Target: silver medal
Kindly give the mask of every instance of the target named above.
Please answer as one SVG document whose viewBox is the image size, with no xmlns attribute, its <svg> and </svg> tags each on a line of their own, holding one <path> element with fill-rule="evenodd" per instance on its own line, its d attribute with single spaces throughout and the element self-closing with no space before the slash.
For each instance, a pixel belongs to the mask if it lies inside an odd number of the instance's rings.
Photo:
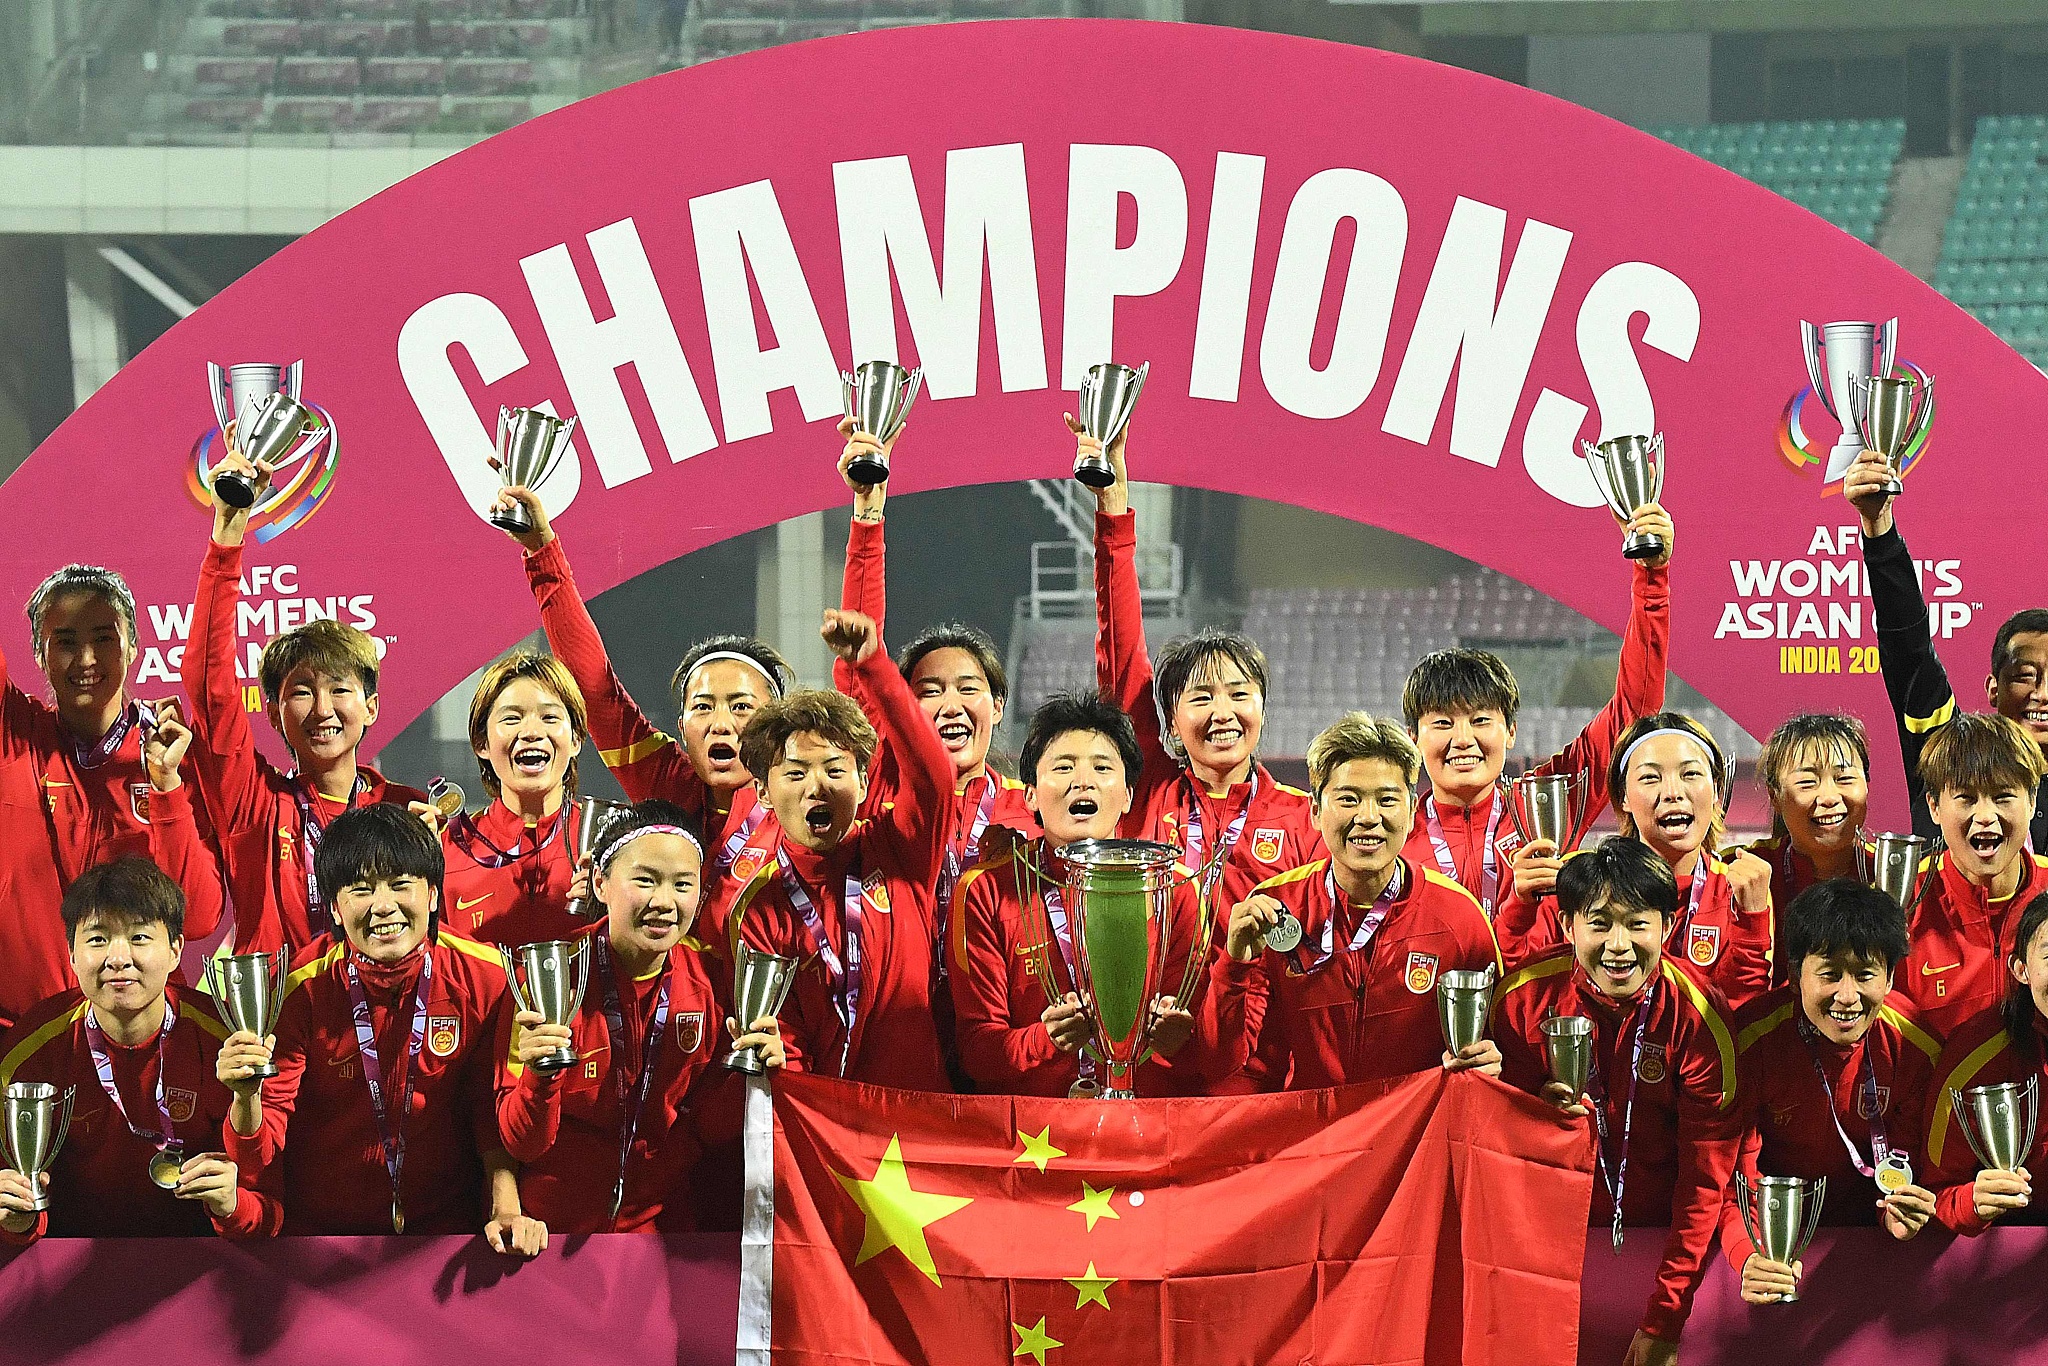
<svg viewBox="0 0 2048 1366">
<path fill-rule="evenodd" d="M 1270 950 L 1282 953 L 1290 952 L 1299 945 L 1303 937 L 1303 929 L 1299 920 L 1289 912 L 1282 911 L 1277 920 L 1264 935 L 1264 946 Z"/>
</svg>

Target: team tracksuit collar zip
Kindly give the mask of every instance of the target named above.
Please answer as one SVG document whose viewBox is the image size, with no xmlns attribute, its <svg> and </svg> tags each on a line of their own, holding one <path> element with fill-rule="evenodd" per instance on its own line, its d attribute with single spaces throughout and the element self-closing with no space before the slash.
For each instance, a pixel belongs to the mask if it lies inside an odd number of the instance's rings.
<svg viewBox="0 0 2048 1366">
<path fill-rule="evenodd" d="M 351 946 L 347 951 L 367 989 L 383 993 L 398 993 L 410 988 L 417 979 L 421 966 L 430 949 L 432 939 L 431 935 L 407 955 L 393 964 L 377 964 L 364 957 Z"/>
</svg>

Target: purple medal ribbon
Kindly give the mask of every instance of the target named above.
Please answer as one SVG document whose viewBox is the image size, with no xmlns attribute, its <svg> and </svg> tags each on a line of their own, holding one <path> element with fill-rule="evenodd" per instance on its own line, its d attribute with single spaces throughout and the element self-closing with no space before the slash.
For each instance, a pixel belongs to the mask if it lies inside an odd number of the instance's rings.
<svg viewBox="0 0 2048 1366">
<path fill-rule="evenodd" d="M 1609 1129 L 1606 1113 L 1607 1092 L 1596 1049 L 1589 1076 L 1588 1093 L 1594 1101 L 1593 1111 L 1598 1139 L 1596 1154 L 1601 1175 L 1610 1192 L 1613 1207 L 1612 1240 L 1617 1255 L 1623 1247 L 1623 1200 L 1634 1107 L 1648 1025 L 1657 1000 L 1661 978 L 1652 982 L 1643 999 L 1635 1030 L 1631 1051 L 1628 1097 L 1625 1105 L 1619 1150 L 1614 1167 L 1610 1172 L 1608 1157 Z"/>
<path fill-rule="evenodd" d="M 729 836 L 720 850 L 717 861 L 717 866 L 721 873 L 731 868 L 746 845 L 765 818 L 769 809 L 765 802 L 758 801 L 742 820 L 736 830 Z"/>
<path fill-rule="evenodd" d="M 179 1149 L 166 1097 L 167 1044 L 177 1019 L 176 1006 L 166 997 L 165 1015 L 157 1037 L 157 1073 L 155 1101 L 162 1130 L 154 1132 L 138 1127 L 125 1108 L 116 1086 L 107 1038 L 91 1007 L 87 1006 L 83 1019 L 88 1045 L 100 1086 L 133 1135 L 154 1145 L 160 1151 Z"/>
<path fill-rule="evenodd" d="M 1186 814 L 1184 829 L 1184 854 L 1188 865 L 1202 872 L 1201 893 L 1205 899 L 1211 895 L 1243 830 L 1259 790 L 1259 771 L 1255 765 L 1250 774 L 1250 787 L 1244 805 L 1230 823 L 1221 839 L 1213 862 L 1205 866 L 1202 853 L 1205 842 L 1200 794 L 1184 770 L 1180 779 Z"/>
<path fill-rule="evenodd" d="M 610 1216 L 615 1221 L 623 1202 L 629 1158 L 657 1066 L 670 1012 L 670 980 L 668 966 L 664 961 L 651 1026 L 643 1042 L 643 1052 L 637 1080 L 629 1084 L 621 1060 L 626 1031 L 620 995 L 606 937 L 601 931 L 596 937 L 598 969 L 606 984 L 604 1010 L 616 1087 L 621 1111 L 620 1157 Z"/>
<path fill-rule="evenodd" d="M 431 944 L 422 946 L 422 960 L 410 1025 L 406 1073 L 395 1124 L 385 1102 L 384 1075 L 375 1040 L 370 1009 L 352 953 L 344 961 L 356 1037 L 392 1193 L 392 1221 L 395 1234 L 404 1232 L 401 1185 L 404 1151 L 403 1122 L 409 1110 L 425 1036 L 431 977 Z"/>
<path fill-rule="evenodd" d="M 942 946 L 946 943 L 946 924 L 952 892 L 964 870 L 978 861 L 980 846 L 991 817 L 999 779 L 991 772 L 984 775 L 984 787 L 964 847 L 956 853 L 949 842 L 936 888 L 936 942 Z M 933 983 L 944 981 L 948 973 L 943 948 L 934 957 Z"/>
<path fill-rule="evenodd" d="M 1682 950 L 1684 939 L 1702 902 L 1704 891 L 1709 875 L 1709 861 L 1702 851 L 1699 864 L 1693 877 L 1684 914 L 1673 927 L 1673 935 L 1667 938 L 1666 942 L 1679 944 Z"/>
<path fill-rule="evenodd" d="M 139 724 L 143 727 L 145 743 L 155 724 L 153 711 L 140 701 L 131 700 L 120 712 L 113 723 L 98 741 L 89 746 L 66 733 L 76 765 L 81 770 L 90 771 L 99 767 L 118 752 L 131 730 Z"/>
<path fill-rule="evenodd" d="M 568 823 L 569 806 L 565 803 L 546 824 L 546 832 L 530 847 L 525 847 L 524 829 L 511 850 L 501 850 L 483 833 L 473 818 L 466 813 L 459 813 L 448 821 L 448 836 L 478 866 L 494 870 L 501 869 L 519 860 L 541 852 L 551 845 Z M 476 844 L 481 844 L 486 852 L 477 852 Z"/>
<path fill-rule="evenodd" d="M 820 913 L 800 878 L 795 873 L 785 851 L 778 849 L 777 856 L 784 891 L 802 921 L 805 933 L 826 971 L 835 1009 L 845 1030 L 838 1075 L 847 1076 L 853 1032 L 858 1011 L 862 975 L 863 889 L 857 865 L 848 871 L 845 880 L 843 917 L 846 952 L 844 964 L 833 950 Z"/>
<path fill-rule="evenodd" d="M 320 932 L 317 913 L 325 909 L 318 887 L 315 871 L 316 856 L 323 836 L 323 823 L 318 814 L 316 802 L 309 793 L 309 784 L 295 769 L 288 777 L 291 793 L 302 823 L 302 858 L 306 889 L 308 921 L 315 934 Z M 352 811 L 369 789 L 368 779 L 358 770 L 343 812 Z"/>
<path fill-rule="evenodd" d="M 1071 926 L 1058 889 L 1048 881 L 1042 889 L 1048 921 L 1053 931 L 1055 945 L 1067 970 L 1069 982 L 1076 982 Z M 1077 1050 L 1077 1063 L 1080 1080 L 1090 1083 L 1096 1082 L 1096 1062 L 1085 1045 Z M 1051 987 L 1048 983 L 1047 996 L 1051 996 Z"/>
<path fill-rule="evenodd" d="M 1886 1129 L 1883 1122 L 1875 1074 L 1866 1033 L 1860 1066 L 1859 1088 L 1869 1124 L 1873 1162 L 1866 1164 L 1859 1149 L 1847 1133 L 1835 1108 L 1833 1090 L 1822 1063 L 1812 1047 L 1818 1032 L 1802 1011 L 1798 1020 L 1799 1032 L 1820 1083 L 1830 1117 L 1855 1169 L 1864 1177 L 1874 1179 L 1877 1167 L 1884 1164 L 1890 1152 Z"/>
<path fill-rule="evenodd" d="M 1340 911 L 1349 907 L 1349 897 L 1337 886 L 1334 876 L 1334 866 L 1326 867 L 1325 890 L 1330 902 L 1330 911 L 1323 926 L 1318 954 L 1312 962 L 1304 962 L 1301 947 L 1297 946 L 1286 955 L 1291 961 L 1295 977 L 1304 976 L 1319 970 L 1328 964 L 1336 952 L 1336 923 Z M 1403 865 L 1397 860 L 1393 874 L 1362 919 L 1349 940 L 1347 952 L 1362 953 L 1368 950 L 1405 886 L 1406 879 Z"/>
<path fill-rule="evenodd" d="M 1496 783 L 1483 841 L 1481 884 L 1477 897 L 1486 916 L 1491 921 L 1495 912 L 1500 880 L 1500 871 L 1495 839 L 1505 800 Z M 1455 882 L 1460 881 L 1460 871 L 1443 830 L 1432 793 L 1424 796 L 1421 803 L 1426 833 L 1440 872 Z"/>
</svg>

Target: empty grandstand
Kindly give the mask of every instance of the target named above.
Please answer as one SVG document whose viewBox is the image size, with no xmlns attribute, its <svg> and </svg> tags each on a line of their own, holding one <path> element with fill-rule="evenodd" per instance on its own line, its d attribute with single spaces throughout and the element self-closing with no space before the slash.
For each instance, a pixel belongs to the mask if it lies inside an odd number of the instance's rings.
<svg viewBox="0 0 2048 1366">
<path fill-rule="evenodd" d="M 1978 125 L 1972 152 L 1945 238 L 1935 282 L 1942 292 L 1985 322 L 2036 365 L 2048 364 L 2048 114 L 1984 118 Z"/>
<path fill-rule="evenodd" d="M 1754 181 L 1826 219 L 1865 242 L 1874 243 L 1887 203 L 1891 179 L 1904 143 L 1904 120 L 1810 120 L 1806 121 L 1652 127 L 1649 131 L 1680 147 Z"/>
</svg>

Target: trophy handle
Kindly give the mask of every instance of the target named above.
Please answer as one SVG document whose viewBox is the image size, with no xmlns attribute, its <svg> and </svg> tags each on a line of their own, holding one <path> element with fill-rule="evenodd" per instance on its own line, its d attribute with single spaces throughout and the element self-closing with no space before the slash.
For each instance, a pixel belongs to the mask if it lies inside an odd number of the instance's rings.
<svg viewBox="0 0 2048 1366">
<path fill-rule="evenodd" d="M 1660 430 L 1651 436 L 1647 448 L 1654 458 L 1655 477 L 1651 496 L 1653 501 L 1660 503 L 1665 485 L 1667 467 L 1664 457 L 1664 435 Z"/>
<path fill-rule="evenodd" d="M 1908 446 L 1917 444 L 1924 439 L 1931 427 L 1935 409 L 1934 380 L 1933 376 L 1923 376 L 1923 382 L 1916 397 L 1916 411 L 1911 428 L 1912 434 Z"/>
<path fill-rule="evenodd" d="M 1971 1152 L 1977 1159 L 1980 1167 L 1987 1168 L 1991 1165 L 1972 1123 L 1968 1108 L 1959 1089 L 1949 1087 L 1947 1094 L 1953 1117 Z"/>
<path fill-rule="evenodd" d="M 1873 358 L 1873 368 L 1878 375 L 1888 378 L 1897 362 L 1897 336 L 1899 319 L 1895 317 L 1878 327 L 1876 346 L 1879 355 Z"/>
<path fill-rule="evenodd" d="M 2039 1071 L 2029 1074 L 2024 1093 L 2027 1118 L 2025 1133 L 2019 1152 L 2019 1160 L 2023 1165 L 2031 1152 L 2037 1135 L 2039 1104 Z"/>
<path fill-rule="evenodd" d="M 563 424 L 551 442 L 547 460 L 533 485 L 536 489 L 550 478 L 560 466 L 564 458 L 572 449 L 572 438 L 578 423 L 578 417 L 573 415 Z"/>
<path fill-rule="evenodd" d="M 495 454 L 502 475 L 509 466 L 508 451 L 512 411 L 510 407 L 500 404 L 494 444 Z"/>
<path fill-rule="evenodd" d="M 839 371 L 842 396 L 842 410 L 845 417 L 857 419 L 855 403 L 854 377 L 848 371 Z"/>
<path fill-rule="evenodd" d="M 1764 1242 L 1760 1225 L 1756 1217 L 1754 1206 L 1755 1195 L 1744 1174 L 1739 1170 L 1733 1174 L 1738 1210 L 1745 1231 L 1757 1253 L 1762 1256 L 1764 1250 Z"/>
<path fill-rule="evenodd" d="M 1795 1257 L 1809 1247 L 1818 1230 L 1825 1201 L 1827 1188 L 1827 1177 L 1819 1177 L 1811 1182 L 1807 1196 L 1808 1204 Z"/>
<path fill-rule="evenodd" d="M 904 387 L 904 393 L 899 410 L 899 429 L 921 389 L 923 372 L 921 364 L 910 371 Z"/>
<path fill-rule="evenodd" d="M 510 953 L 501 946 L 497 946 L 496 950 L 507 977 L 508 989 L 518 1013 L 531 1013 L 532 1008 L 521 988 L 515 963 Z"/>
<path fill-rule="evenodd" d="M 1607 466 L 1597 444 L 1581 438 L 1579 444 L 1590 476 L 1603 500 L 1612 512 L 1616 501 L 1615 495 L 1611 492 Z"/>
<path fill-rule="evenodd" d="M 1567 834 L 1574 846 L 1581 836 L 1586 813 L 1591 803 L 1591 770 L 1583 768 L 1574 771 L 1568 788 L 1567 813 L 1570 824 Z M 1563 857 L 1566 851 L 1560 850 L 1558 856 Z"/>
<path fill-rule="evenodd" d="M 1821 338 L 1819 330 L 1815 325 L 1802 319 L 1800 323 L 1802 347 L 1811 386 L 1813 391 L 1825 409 L 1839 420 L 1841 415 L 1835 414 L 1821 363 Z"/>
<path fill-rule="evenodd" d="M 576 954 L 576 982 L 571 1010 L 572 1019 L 578 1014 L 585 999 L 592 970 L 593 961 L 590 936 L 580 940 Z"/>
</svg>

